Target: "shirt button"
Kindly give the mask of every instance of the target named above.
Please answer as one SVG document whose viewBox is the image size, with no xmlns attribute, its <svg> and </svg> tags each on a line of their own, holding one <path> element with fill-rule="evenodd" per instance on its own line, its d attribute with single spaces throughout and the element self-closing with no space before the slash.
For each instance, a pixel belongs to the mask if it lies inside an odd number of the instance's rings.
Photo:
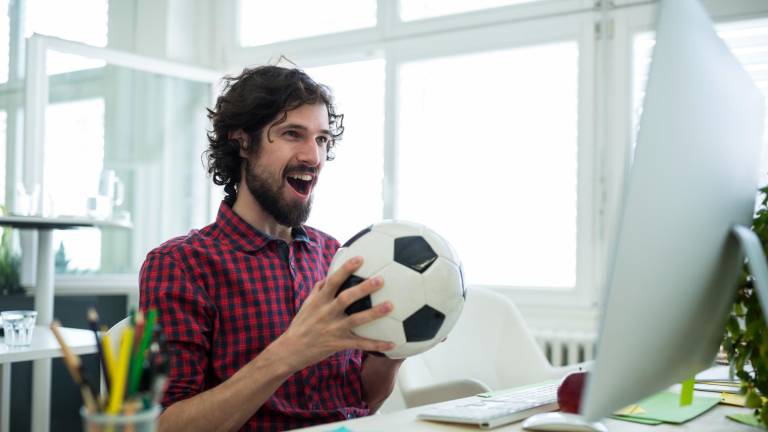
<svg viewBox="0 0 768 432">
<path fill-rule="evenodd" d="M 348 420 L 349 419 L 353 419 L 355 417 L 354 413 L 350 412 L 348 412 L 346 416 Z"/>
</svg>

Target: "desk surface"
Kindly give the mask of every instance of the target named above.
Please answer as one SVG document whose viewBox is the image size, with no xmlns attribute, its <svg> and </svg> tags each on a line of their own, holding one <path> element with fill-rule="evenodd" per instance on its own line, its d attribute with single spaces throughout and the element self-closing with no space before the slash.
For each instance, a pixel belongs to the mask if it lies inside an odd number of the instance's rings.
<svg viewBox="0 0 768 432">
<path fill-rule="evenodd" d="M 416 415 L 424 407 L 417 407 L 389 414 L 375 415 L 358 419 L 301 429 L 301 431 L 326 432 L 334 431 L 343 426 L 351 432 L 374 432 L 393 431 L 400 432 L 443 431 L 466 432 L 481 432 L 485 430 L 473 426 L 432 422 L 416 419 Z M 678 432 L 682 431 L 713 432 L 756 432 L 760 430 L 728 419 L 724 416 L 734 413 L 750 413 L 749 409 L 723 405 L 718 405 L 697 418 L 682 425 L 663 424 L 656 426 L 650 426 L 610 419 L 604 420 L 609 432 Z M 491 430 L 497 432 L 523 431 L 521 422 L 511 424 Z"/>
<path fill-rule="evenodd" d="M 48 326 L 36 326 L 34 331 L 31 345 L 23 347 L 13 347 L 9 346 L 4 343 L 4 338 L 0 338 L 0 364 L 60 357 L 63 356 L 58 342 Z M 88 330 L 69 328 L 60 328 L 61 334 L 73 352 L 79 355 L 94 353 L 97 351 L 95 343 L 95 337 L 92 331 Z"/>
</svg>

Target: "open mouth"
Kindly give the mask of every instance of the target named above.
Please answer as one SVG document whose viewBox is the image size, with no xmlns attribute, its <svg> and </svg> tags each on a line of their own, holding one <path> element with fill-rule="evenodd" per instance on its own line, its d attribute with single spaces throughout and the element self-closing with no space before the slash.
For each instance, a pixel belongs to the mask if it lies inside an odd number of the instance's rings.
<svg viewBox="0 0 768 432">
<path fill-rule="evenodd" d="M 309 174 L 292 174 L 287 176 L 287 181 L 289 185 L 301 195 L 309 195 L 316 177 Z"/>
</svg>

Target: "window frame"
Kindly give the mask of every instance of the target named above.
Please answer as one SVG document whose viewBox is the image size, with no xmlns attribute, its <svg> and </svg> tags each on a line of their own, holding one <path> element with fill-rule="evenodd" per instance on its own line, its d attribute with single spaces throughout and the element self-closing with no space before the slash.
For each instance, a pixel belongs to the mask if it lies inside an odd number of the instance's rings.
<svg viewBox="0 0 768 432">
<path fill-rule="evenodd" d="M 211 88 L 211 104 L 213 104 L 220 88 L 220 72 L 180 63 L 148 57 L 108 48 L 96 47 L 81 43 L 36 34 L 27 39 L 24 96 L 24 138 L 9 144 L 23 161 L 23 171 L 21 178 L 27 188 L 35 184 L 40 184 L 38 208 L 42 208 L 44 192 L 43 160 L 45 125 L 45 112 L 49 102 L 49 77 L 46 72 L 47 51 L 53 51 L 104 60 L 107 64 L 129 68 L 138 71 L 146 72 L 208 84 Z M 22 286 L 29 288 L 35 285 L 37 248 L 36 236 L 34 232 L 23 233 L 21 238 L 22 256 Z M 191 209 L 196 224 L 203 225 L 212 220 L 211 205 L 212 193 L 209 184 L 201 181 L 196 186 L 199 205 Z M 79 276 L 79 280 L 92 279 L 91 286 L 114 285 L 129 292 L 135 290 L 135 274 L 129 277 L 134 280 L 129 285 L 125 285 L 129 280 L 122 274 L 109 274 L 103 273 L 90 276 Z M 65 286 L 72 284 L 72 276 L 64 275 L 55 275 L 56 286 L 63 281 Z M 201 145 L 196 151 L 202 152 L 205 148 Z M 10 196 L 10 204 L 14 205 Z"/>
<path fill-rule="evenodd" d="M 539 287 L 490 287 L 510 296 L 519 304 L 526 306 L 546 305 L 564 307 L 593 308 L 598 300 L 595 287 L 598 266 L 594 265 L 599 243 L 598 227 L 601 222 L 602 204 L 597 180 L 600 161 L 595 158 L 595 114 L 594 107 L 596 49 L 594 23 L 599 17 L 591 0 L 557 0 L 515 5 L 407 22 L 399 21 L 396 1 L 379 0 L 377 27 L 373 28 L 282 42 L 256 47 L 238 47 L 236 35 L 229 39 L 229 45 L 221 48 L 225 52 L 227 69 L 236 70 L 237 65 L 274 62 L 281 52 L 297 64 L 306 68 L 382 57 L 386 63 L 384 149 L 383 210 L 382 219 L 397 218 L 396 198 L 397 172 L 397 139 L 398 73 L 400 65 L 407 62 L 564 41 L 575 41 L 579 48 L 577 217 L 576 285 L 571 289 Z M 221 16 L 236 20 L 237 0 L 225 1 Z"/>
</svg>

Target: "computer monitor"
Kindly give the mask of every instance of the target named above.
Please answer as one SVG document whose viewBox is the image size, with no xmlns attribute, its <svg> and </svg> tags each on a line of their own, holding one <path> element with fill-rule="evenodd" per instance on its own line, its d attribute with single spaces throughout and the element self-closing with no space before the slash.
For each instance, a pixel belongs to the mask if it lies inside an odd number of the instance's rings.
<svg viewBox="0 0 768 432">
<path fill-rule="evenodd" d="M 751 79 L 718 36 L 703 8 L 695 0 L 669 0 L 659 3 L 656 37 L 633 164 L 625 182 L 625 190 L 606 282 L 605 299 L 594 367 L 587 381 L 581 413 L 589 420 L 598 419 L 710 367 L 723 336 L 725 320 L 734 297 L 738 273 L 744 258 L 730 231 L 734 224 L 751 225 L 758 183 L 763 116 L 763 98 Z"/>
</svg>

